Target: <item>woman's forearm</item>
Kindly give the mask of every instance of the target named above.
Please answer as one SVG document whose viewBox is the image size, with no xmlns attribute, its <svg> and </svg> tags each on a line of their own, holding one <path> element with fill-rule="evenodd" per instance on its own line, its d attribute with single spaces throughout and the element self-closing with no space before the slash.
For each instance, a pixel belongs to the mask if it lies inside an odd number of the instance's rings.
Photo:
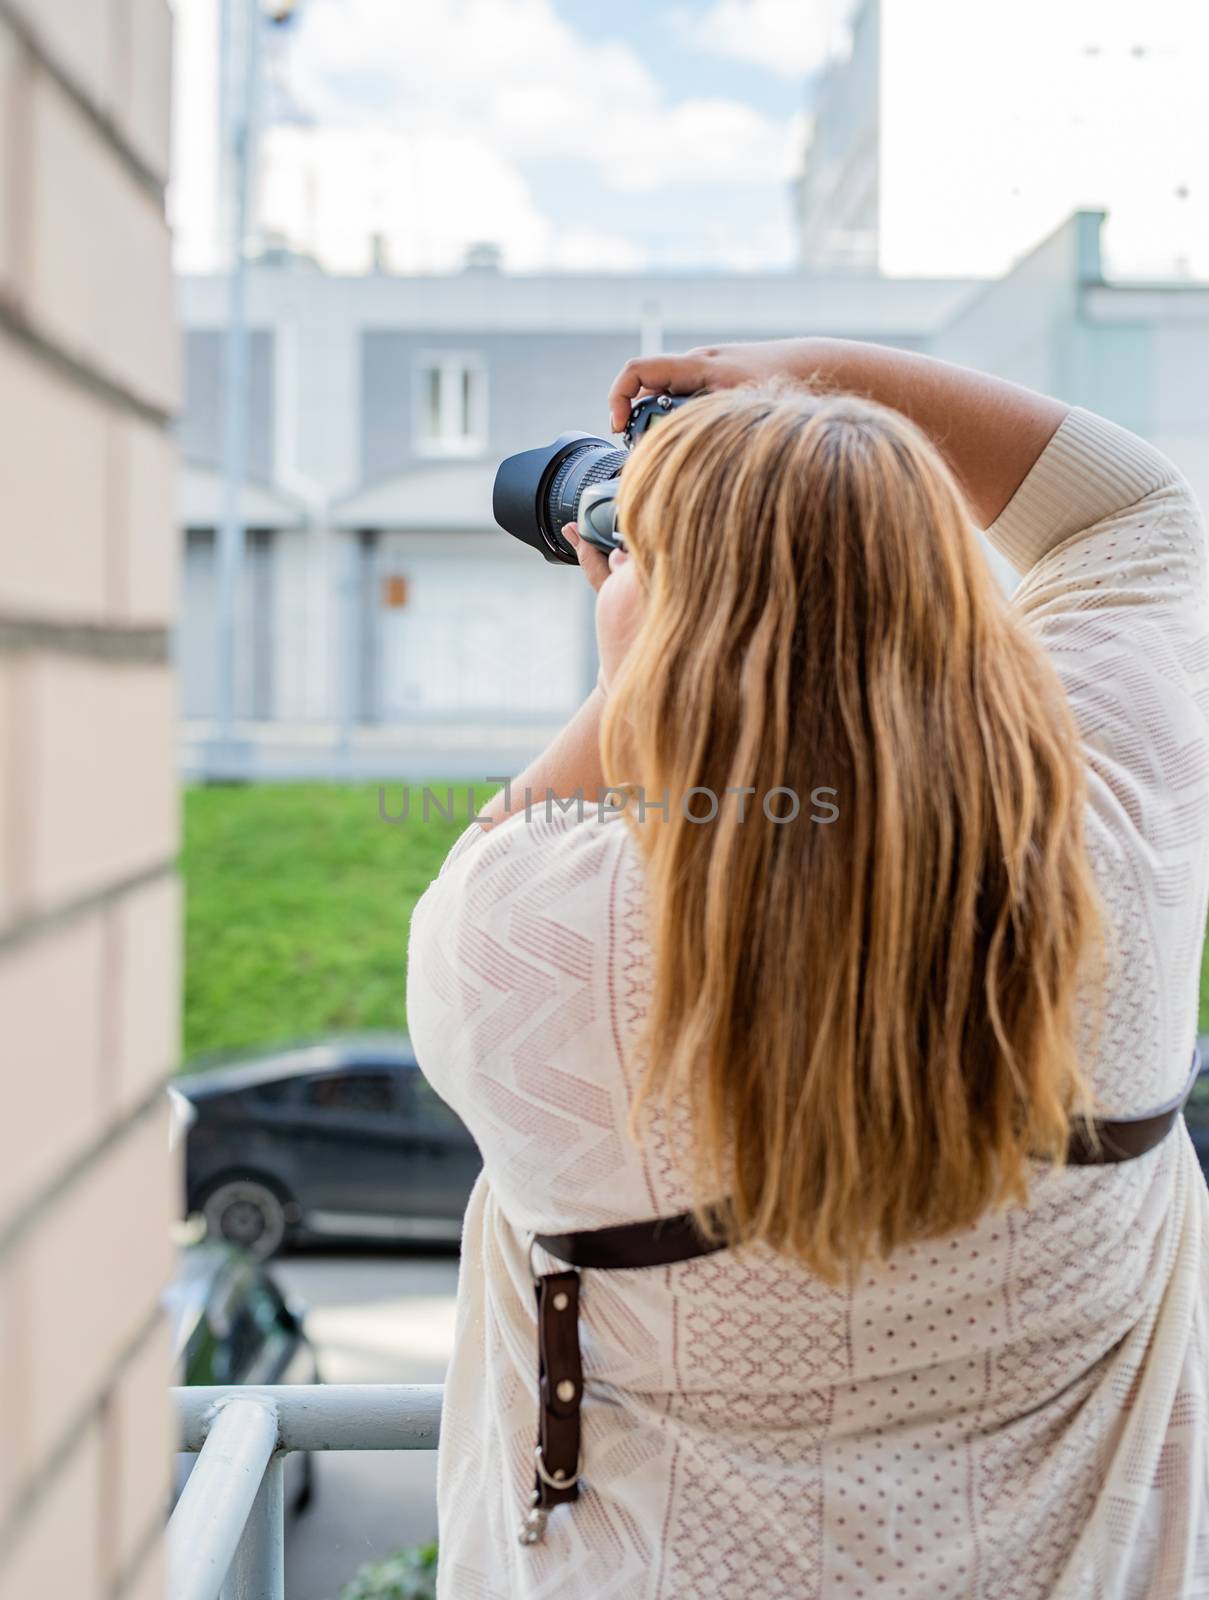
<svg viewBox="0 0 1209 1600">
<path fill-rule="evenodd" d="M 860 394 L 905 414 L 932 439 L 960 481 L 978 525 L 987 527 L 1000 513 L 1067 414 L 1068 406 L 1021 386 L 927 356 L 860 341 L 809 337 L 800 339 L 705 347 L 679 355 L 634 358 L 621 372 L 609 396 L 614 426 L 625 420 L 632 398 L 645 390 L 683 394 L 787 377 L 823 388 Z"/>
<path fill-rule="evenodd" d="M 548 798 L 567 799 L 582 794 L 585 804 L 595 804 L 605 789 L 599 746 L 599 732 L 605 697 L 604 692 L 597 686 L 544 752 L 480 811 L 480 820 L 489 825 L 497 823 L 529 806 L 540 814 Z"/>
</svg>

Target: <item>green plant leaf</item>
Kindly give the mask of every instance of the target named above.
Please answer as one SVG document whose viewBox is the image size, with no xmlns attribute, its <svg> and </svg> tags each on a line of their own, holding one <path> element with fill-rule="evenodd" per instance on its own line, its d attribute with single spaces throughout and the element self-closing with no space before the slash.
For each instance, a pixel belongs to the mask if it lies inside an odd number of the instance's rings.
<svg viewBox="0 0 1209 1600">
<path fill-rule="evenodd" d="M 437 1546 L 435 1541 L 425 1545 L 401 1550 L 383 1559 L 362 1565 L 341 1591 L 339 1600 L 435 1600 L 436 1589 Z"/>
</svg>

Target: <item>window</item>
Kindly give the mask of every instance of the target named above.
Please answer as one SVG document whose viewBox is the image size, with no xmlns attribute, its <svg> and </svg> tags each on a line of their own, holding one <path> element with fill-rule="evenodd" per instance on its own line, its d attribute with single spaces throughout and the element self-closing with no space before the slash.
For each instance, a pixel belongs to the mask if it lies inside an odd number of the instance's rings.
<svg viewBox="0 0 1209 1600">
<path fill-rule="evenodd" d="M 281 1106 L 289 1104 L 295 1097 L 298 1086 L 298 1080 L 290 1075 L 274 1079 L 269 1079 L 247 1090 L 248 1095 L 258 1103 L 268 1106 Z"/>
<path fill-rule="evenodd" d="M 360 1071 L 314 1077 L 306 1081 L 303 1090 L 303 1104 L 311 1109 L 361 1114 L 386 1113 L 396 1109 L 393 1077 L 383 1072 Z"/>
<path fill-rule="evenodd" d="M 486 447 L 486 371 L 479 359 L 465 354 L 427 352 L 417 360 L 414 394 L 415 440 L 417 451 L 425 455 L 469 455 L 481 453 Z"/>
</svg>

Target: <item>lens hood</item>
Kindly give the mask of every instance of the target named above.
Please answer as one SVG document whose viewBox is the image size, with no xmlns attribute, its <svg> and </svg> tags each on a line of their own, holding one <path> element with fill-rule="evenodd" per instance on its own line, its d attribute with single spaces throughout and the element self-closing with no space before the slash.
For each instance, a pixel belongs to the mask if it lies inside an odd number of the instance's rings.
<svg viewBox="0 0 1209 1600">
<path fill-rule="evenodd" d="M 565 555 L 558 547 L 566 542 L 551 536 L 558 531 L 549 528 L 544 511 L 549 485 L 562 460 L 583 441 L 592 441 L 594 436 L 583 432 L 571 431 L 561 435 L 550 445 L 521 452 L 506 458 L 498 468 L 493 489 L 493 514 L 499 527 L 541 553 L 547 561 L 570 564 L 576 560 L 569 546 Z"/>
</svg>

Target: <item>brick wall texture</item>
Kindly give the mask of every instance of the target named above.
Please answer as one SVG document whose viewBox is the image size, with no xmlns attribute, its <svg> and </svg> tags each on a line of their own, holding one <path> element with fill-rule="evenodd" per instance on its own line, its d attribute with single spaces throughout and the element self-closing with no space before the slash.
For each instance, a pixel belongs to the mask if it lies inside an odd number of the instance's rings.
<svg viewBox="0 0 1209 1600">
<path fill-rule="evenodd" d="M 169 424 L 179 385 L 164 190 L 167 172 L 171 26 L 167 0 L 0 0 L 0 1083 L 0 1600 L 149 1600 L 162 1594 L 162 1531 L 171 1485 L 170 1348 L 158 1301 L 171 1267 L 170 1228 L 179 1206 L 178 1156 L 170 1153 L 163 1083 L 177 1058 L 179 967 L 178 805 L 174 777 L 174 685 L 169 645 L 177 585 Z"/>
</svg>

